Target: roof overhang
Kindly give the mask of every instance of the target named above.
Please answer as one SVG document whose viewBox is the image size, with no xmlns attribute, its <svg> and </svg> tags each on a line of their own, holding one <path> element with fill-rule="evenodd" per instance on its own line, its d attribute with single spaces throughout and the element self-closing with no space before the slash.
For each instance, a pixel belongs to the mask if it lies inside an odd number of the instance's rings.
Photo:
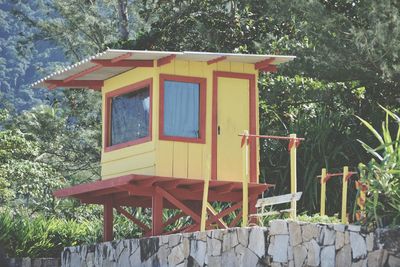
<svg viewBox="0 0 400 267">
<path fill-rule="evenodd" d="M 45 87 L 51 89 L 58 87 L 75 88 L 88 88 L 100 90 L 105 80 L 134 68 L 141 67 L 150 67 L 161 66 L 170 62 L 174 59 L 181 60 L 187 60 L 205 62 L 210 65 L 221 61 L 246 63 L 253 64 L 256 70 L 273 72 L 277 70 L 277 65 L 293 60 L 296 56 L 270 55 L 242 54 L 226 53 L 196 52 L 187 51 L 181 52 L 155 51 L 131 50 L 121 50 L 109 49 L 104 51 L 54 73 L 32 84 L 31 87 L 41 88 Z"/>
</svg>

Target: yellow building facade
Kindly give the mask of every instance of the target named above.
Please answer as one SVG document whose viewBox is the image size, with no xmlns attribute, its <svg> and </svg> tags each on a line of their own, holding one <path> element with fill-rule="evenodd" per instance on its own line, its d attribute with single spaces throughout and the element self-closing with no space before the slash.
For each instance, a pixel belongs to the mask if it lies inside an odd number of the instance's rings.
<svg viewBox="0 0 400 267">
<path fill-rule="evenodd" d="M 243 170 L 240 134 L 245 130 L 250 130 L 250 93 L 254 94 L 253 108 L 255 113 L 256 134 L 258 134 L 258 92 L 256 82 L 258 73 L 253 64 L 246 64 L 238 62 L 226 62 L 222 61 L 211 64 L 204 62 L 185 60 L 171 60 L 171 62 L 161 66 L 137 68 L 113 77 L 105 81 L 102 91 L 103 115 L 103 144 L 101 164 L 102 170 L 102 179 L 106 179 L 129 174 L 139 174 L 181 178 L 202 179 L 209 177 L 220 180 L 240 181 Z M 200 120 L 204 120 L 204 136 L 201 141 L 197 142 L 181 140 L 167 140 L 160 138 L 160 116 L 162 112 L 160 108 L 160 89 L 162 85 L 168 78 L 176 80 L 180 78 L 196 81 L 202 79 L 205 86 L 200 89 L 205 97 L 205 103 L 201 103 L 205 109 Z M 150 95 L 151 109 L 151 129 L 150 133 L 151 137 L 143 142 L 113 149 L 113 146 L 107 146 L 106 140 L 110 116 L 107 116 L 107 94 L 148 81 L 152 91 Z M 213 163 L 217 162 L 217 175 L 212 176 Z M 213 154 L 214 137 L 217 144 L 217 155 Z M 213 112 L 217 117 L 217 125 L 213 125 Z M 213 126 L 217 128 L 217 137 L 212 134 Z M 218 100 L 213 102 L 216 90 L 218 90 Z M 257 163 L 259 156 L 257 143 L 256 152 Z"/>
</svg>

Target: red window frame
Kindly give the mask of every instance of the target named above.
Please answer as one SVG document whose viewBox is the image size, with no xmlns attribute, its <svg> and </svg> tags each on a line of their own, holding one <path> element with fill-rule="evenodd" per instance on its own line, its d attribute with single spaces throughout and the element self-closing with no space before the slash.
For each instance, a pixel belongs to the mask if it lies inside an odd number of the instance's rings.
<svg viewBox="0 0 400 267">
<path fill-rule="evenodd" d="M 153 79 L 151 78 L 120 88 L 105 94 L 105 124 L 104 147 L 104 151 L 107 152 L 127 147 L 143 143 L 148 142 L 152 140 L 152 112 L 153 91 L 152 89 Z M 113 97 L 136 91 L 146 87 L 150 88 L 149 89 L 150 105 L 149 110 L 150 108 L 149 115 L 149 127 L 148 136 L 134 140 L 114 145 L 110 146 L 111 130 L 111 103 Z"/>
<path fill-rule="evenodd" d="M 200 143 L 204 144 L 206 139 L 205 138 L 206 108 L 206 78 L 186 76 L 171 75 L 165 74 L 160 74 L 160 98 L 159 121 L 159 139 L 163 140 L 194 143 Z M 175 136 L 168 136 L 164 135 L 164 97 L 165 93 L 164 82 L 166 81 L 173 81 L 180 82 L 195 83 L 199 84 L 199 95 L 199 130 L 200 138 L 194 138 Z"/>
</svg>

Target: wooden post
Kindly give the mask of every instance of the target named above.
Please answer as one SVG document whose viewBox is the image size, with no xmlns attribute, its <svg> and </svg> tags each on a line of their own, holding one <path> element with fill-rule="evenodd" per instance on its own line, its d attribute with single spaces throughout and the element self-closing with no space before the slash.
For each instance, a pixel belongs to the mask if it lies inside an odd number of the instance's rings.
<svg viewBox="0 0 400 267">
<path fill-rule="evenodd" d="M 103 205 L 104 209 L 103 214 L 103 239 L 105 242 L 108 241 L 112 241 L 113 239 L 113 203 L 111 198 L 108 198 Z"/>
<path fill-rule="evenodd" d="M 292 220 L 295 220 L 297 215 L 297 203 L 295 197 L 296 192 L 297 194 L 297 161 L 296 163 L 297 157 L 297 145 L 296 134 L 290 134 L 290 138 L 294 138 L 289 141 L 293 144 L 290 148 L 290 166 L 291 192 L 292 196 L 291 205 L 291 211 L 290 216 Z"/>
<path fill-rule="evenodd" d="M 163 197 L 155 191 L 152 197 L 152 236 L 161 235 L 163 231 Z"/>
<path fill-rule="evenodd" d="M 206 229 L 207 211 L 208 197 L 209 181 L 208 177 L 206 177 L 204 182 L 203 195 L 202 203 L 201 218 L 200 231 L 205 231 Z"/>
<path fill-rule="evenodd" d="M 320 207 L 320 215 L 323 216 L 325 215 L 325 209 L 326 191 L 326 180 L 325 182 L 326 174 L 326 170 L 327 169 L 323 168 L 321 174 L 321 186 Z"/>
<path fill-rule="evenodd" d="M 206 230 L 207 212 L 208 196 L 209 186 L 209 182 L 211 175 L 211 157 L 209 156 L 205 158 L 207 158 L 206 165 L 203 192 L 203 197 L 202 201 L 201 214 L 200 231 L 204 231 Z"/>
<path fill-rule="evenodd" d="M 345 166 L 343 169 L 342 188 L 342 204 L 341 217 L 341 221 L 343 224 L 347 224 L 347 190 L 348 184 L 347 177 L 349 172 L 348 170 L 348 166 Z"/>
<path fill-rule="evenodd" d="M 245 143 L 242 150 L 243 168 L 243 173 L 242 190 L 243 194 L 242 199 L 242 227 L 246 227 L 248 223 L 248 209 L 249 205 L 248 194 L 248 173 L 249 175 L 248 166 L 249 166 L 248 161 L 248 153 L 249 155 L 248 147 L 249 133 L 246 129 L 244 132 Z"/>
</svg>

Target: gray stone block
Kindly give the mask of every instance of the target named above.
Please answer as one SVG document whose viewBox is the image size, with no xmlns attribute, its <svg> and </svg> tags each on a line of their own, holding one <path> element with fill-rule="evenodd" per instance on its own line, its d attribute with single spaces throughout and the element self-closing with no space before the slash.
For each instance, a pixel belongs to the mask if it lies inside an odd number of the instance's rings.
<svg viewBox="0 0 400 267">
<path fill-rule="evenodd" d="M 260 258 L 264 256 L 265 252 L 265 242 L 264 233 L 263 229 L 259 228 L 252 228 L 250 234 L 249 239 L 249 243 L 248 248 L 255 254 Z"/>
<path fill-rule="evenodd" d="M 331 245 L 332 246 L 327 246 L 321 249 L 321 267 L 334 267 L 335 265 L 335 246 Z"/>
<path fill-rule="evenodd" d="M 387 251 L 382 249 L 380 250 L 378 250 L 368 253 L 367 261 L 367 265 L 370 267 L 383 267 L 387 259 L 388 255 Z"/>
<path fill-rule="evenodd" d="M 288 229 L 287 222 L 284 220 L 272 220 L 274 221 L 270 221 L 269 226 L 269 234 L 272 235 L 283 235 L 288 234 Z"/>
<path fill-rule="evenodd" d="M 335 266 L 340 267 L 350 267 L 352 262 L 351 248 L 350 245 L 346 245 L 343 247 L 337 252 L 336 257 Z"/>
<path fill-rule="evenodd" d="M 366 257 L 367 253 L 367 251 L 366 244 L 364 239 L 359 233 L 355 232 L 350 232 L 350 243 L 352 251 L 352 256 L 353 260 L 357 260 Z"/>
<path fill-rule="evenodd" d="M 271 237 L 270 246 L 269 244 L 268 250 L 268 254 L 271 255 L 273 261 L 276 262 L 287 263 L 288 261 L 288 256 L 289 236 L 287 235 L 276 235 Z"/>
<path fill-rule="evenodd" d="M 317 242 L 313 239 L 311 241 L 304 243 L 305 246 L 308 252 L 307 257 L 306 264 L 309 266 L 319 266 L 320 262 L 320 247 Z"/>
<path fill-rule="evenodd" d="M 307 257 L 307 250 L 304 245 L 299 245 L 294 247 L 293 247 L 294 265 L 295 267 L 299 267 L 303 266 Z"/>
<path fill-rule="evenodd" d="M 302 241 L 302 238 L 301 227 L 297 222 L 291 221 L 287 224 L 289 225 L 289 230 L 290 242 L 291 246 L 295 246 L 299 245 Z"/>
</svg>

